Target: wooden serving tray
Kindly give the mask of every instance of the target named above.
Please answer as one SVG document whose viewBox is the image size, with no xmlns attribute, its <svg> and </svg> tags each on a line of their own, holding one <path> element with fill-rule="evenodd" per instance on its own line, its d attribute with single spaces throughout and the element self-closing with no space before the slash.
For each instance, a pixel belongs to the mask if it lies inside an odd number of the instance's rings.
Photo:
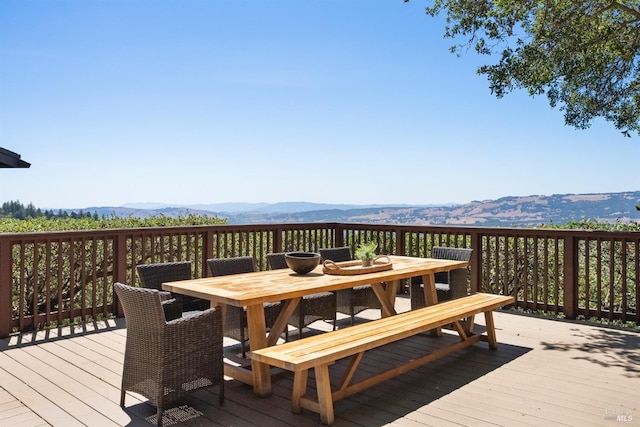
<svg viewBox="0 0 640 427">
<path fill-rule="evenodd" d="M 323 263 L 323 273 L 333 275 L 354 275 L 378 272 L 392 269 L 392 264 L 387 256 L 383 255 L 380 255 L 373 260 L 373 264 L 371 266 L 363 267 L 361 260 L 339 262 L 335 262 L 330 260 L 325 260 Z"/>
</svg>

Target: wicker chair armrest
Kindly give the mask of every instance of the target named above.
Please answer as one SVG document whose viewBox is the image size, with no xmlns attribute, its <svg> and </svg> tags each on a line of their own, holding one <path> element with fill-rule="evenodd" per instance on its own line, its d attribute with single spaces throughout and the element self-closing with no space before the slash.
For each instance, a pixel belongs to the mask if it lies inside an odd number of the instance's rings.
<svg viewBox="0 0 640 427">
<path fill-rule="evenodd" d="M 205 310 L 192 315 L 186 316 L 167 322 L 166 327 L 166 336 L 169 342 L 180 342 L 180 349 L 176 348 L 175 351 L 181 354 L 189 353 L 198 348 L 203 349 L 208 349 L 212 352 L 217 350 L 222 351 L 223 341 L 223 325 L 220 307 Z"/>
<path fill-rule="evenodd" d="M 162 306 L 165 316 L 165 321 L 172 321 L 181 318 L 182 314 L 183 308 L 182 300 L 180 299 L 170 298 L 172 299 L 162 300 L 161 302 Z"/>
<path fill-rule="evenodd" d="M 219 327 L 219 333 L 221 336 L 222 326 L 222 319 L 220 307 L 215 307 L 199 312 L 190 313 L 190 315 L 177 318 L 167 322 L 167 327 L 174 330 L 187 329 L 196 329 L 201 328 L 205 329 L 212 324 L 217 327 Z"/>
<path fill-rule="evenodd" d="M 166 291 L 159 291 L 158 294 L 160 298 L 161 301 L 166 301 L 173 298 L 170 292 Z"/>
</svg>

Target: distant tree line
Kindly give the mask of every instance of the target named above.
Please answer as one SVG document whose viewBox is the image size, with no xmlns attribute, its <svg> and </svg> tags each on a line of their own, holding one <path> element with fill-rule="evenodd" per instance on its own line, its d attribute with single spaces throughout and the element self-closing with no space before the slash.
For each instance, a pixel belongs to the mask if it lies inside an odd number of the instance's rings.
<svg viewBox="0 0 640 427">
<path fill-rule="evenodd" d="M 0 209 L 0 218 L 11 218 L 24 220 L 31 218 L 44 218 L 48 219 L 65 218 L 81 219 L 82 218 L 94 219 L 96 220 L 100 219 L 97 212 L 91 213 L 82 211 L 69 213 L 60 209 L 56 214 L 53 210 L 44 210 L 37 208 L 31 202 L 26 206 L 17 200 L 3 203 Z"/>
<path fill-rule="evenodd" d="M 118 217 L 113 214 L 109 216 L 99 216 L 97 212 L 91 214 L 82 210 L 77 212 L 60 210 L 56 213 L 52 210 L 44 210 L 37 208 L 31 203 L 25 206 L 18 201 L 11 201 L 2 204 L 0 208 L 0 233 L 10 233 L 79 230 L 112 229 L 150 227 L 168 227 L 206 225 L 227 224 L 227 219 L 214 216 L 190 214 L 182 216 L 170 217 L 162 215 L 140 218 L 131 216 L 127 217 Z"/>
</svg>

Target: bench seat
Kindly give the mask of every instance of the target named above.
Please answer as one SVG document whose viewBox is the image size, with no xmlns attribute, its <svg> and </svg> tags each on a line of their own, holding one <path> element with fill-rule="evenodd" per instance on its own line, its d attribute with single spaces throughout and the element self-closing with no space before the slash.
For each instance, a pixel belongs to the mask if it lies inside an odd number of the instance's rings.
<svg viewBox="0 0 640 427">
<path fill-rule="evenodd" d="M 253 360 L 294 372 L 294 380 L 292 398 L 292 411 L 297 412 L 306 409 L 319 413 L 323 423 L 330 424 L 334 423 L 333 402 L 463 348 L 474 344 L 481 340 L 487 341 L 492 349 L 497 348 L 492 312 L 497 309 L 514 302 L 514 297 L 480 293 L 346 328 L 313 336 L 290 342 L 257 350 L 250 355 Z M 352 384 L 351 379 L 365 351 L 421 333 L 433 330 L 452 323 L 461 340 L 433 352 L 414 359 L 406 363 Z M 354 357 L 337 390 L 331 390 L 328 367 L 336 361 L 347 357 Z M 317 401 L 305 396 L 307 385 L 308 371 L 313 367 L 315 371 L 317 394 Z M 473 333 L 473 317 L 484 312 L 486 323 L 486 335 L 477 335 Z"/>
</svg>

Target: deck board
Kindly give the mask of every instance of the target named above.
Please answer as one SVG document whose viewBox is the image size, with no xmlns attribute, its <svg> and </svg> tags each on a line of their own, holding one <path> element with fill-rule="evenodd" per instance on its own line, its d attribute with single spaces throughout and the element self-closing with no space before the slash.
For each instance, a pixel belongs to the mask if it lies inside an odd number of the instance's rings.
<svg viewBox="0 0 640 427">
<path fill-rule="evenodd" d="M 575 322 L 553 320 L 501 311 L 495 313 L 498 350 L 490 351 L 486 343 L 480 343 L 334 403 L 337 427 L 390 425 L 408 427 L 441 426 L 535 426 L 543 425 L 576 426 L 640 426 L 640 332 L 602 327 Z M 128 392 L 124 410 L 119 407 L 119 391 L 126 332 L 123 318 L 79 327 L 18 335 L 0 341 L 0 424 L 20 427 L 59 426 L 149 426 L 155 417 L 155 408 L 140 396 Z M 308 411 L 295 415 L 290 411 L 291 373 L 281 372 L 273 379 L 273 396 L 266 398 L 255 397 L 251 387 L 233 380 L 227 380 L 224 406 L 217 405 L 217 388 L 199 391 L 165 416 L 166 426 L 320 426 L 319 415 Z M 360 375 L 367 375 L 404 360 L 424 348 L 435 348 L 440 342 L 427 333 L 370 351 L 362 362 Z M 618 423 L 605 417 L 614 414 L 632 415 L 632 422 Z M 407 308 L 408 300 L 398 297 L 398 312 Z M 313 328 L 329 330 L 330 324 L 317 321 Z M 345 370 L 346 362 L 340 361 L 331 367 L 336 371 Z M 379 311 L 368 310 L 360 315 L 375 317 Z M 481 328 L 485 318 L 478 316 L 475 323 Z"/>
</svg>

